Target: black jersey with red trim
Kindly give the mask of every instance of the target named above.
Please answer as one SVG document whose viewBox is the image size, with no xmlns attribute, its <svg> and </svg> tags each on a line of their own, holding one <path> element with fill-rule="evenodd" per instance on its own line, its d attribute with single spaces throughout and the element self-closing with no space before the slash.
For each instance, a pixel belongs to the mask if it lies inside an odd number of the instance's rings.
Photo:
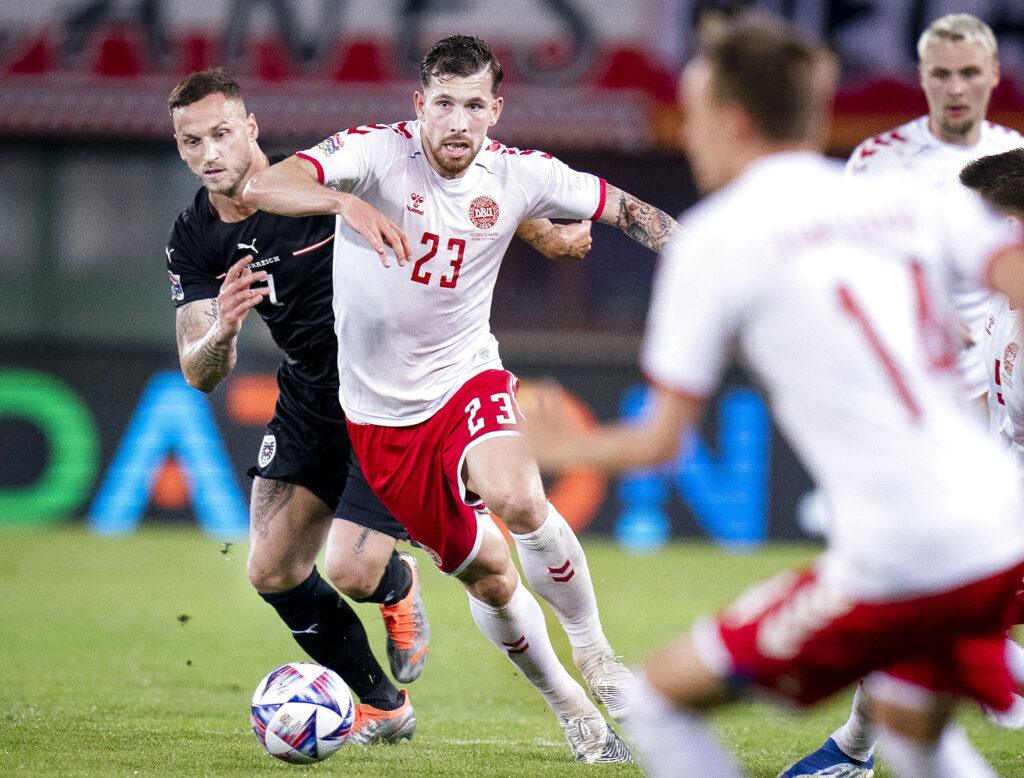
<svg viewBox="0 0 1024 778">
<path fill-rule="evenodd" d="M 282 350 L 294 376 L 306 383 L 338 388 L 337 342 L 334 330 L 332 302 L 332 263 L 335 220 L 333 216 L 286 217 L 259 211 L 242 221 L 231 223 L 222 221 L 213 210 L 207 190 L 201 187 L 189 208 L 181 213 L 172 228 L 166 249 L 172 299 L 176 307 L 199 300 L 216 298 L 227 269 L 240 259 L 251 255 L 250 269 L 267 271 L 271 293 L 254 309 L 267 325 L 274 341 Z"/>
</svg>

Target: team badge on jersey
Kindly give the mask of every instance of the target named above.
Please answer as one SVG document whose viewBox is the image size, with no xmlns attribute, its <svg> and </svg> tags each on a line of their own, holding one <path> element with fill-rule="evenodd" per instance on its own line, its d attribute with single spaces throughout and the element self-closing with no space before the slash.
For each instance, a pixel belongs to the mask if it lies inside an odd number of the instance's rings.
<svg viewBox="0 0 1024 778">
<path fill-rule="evenodd" d="M 268 466 L 275 456 L 277 447 L 276 438 L 273 434 L 266 434 L 263 439 L 260 449 L 257 462 L 260 468 L 264 468 Z"/>
<path fill-rule="evenodd" d="M 325 156 L 330 156 L 342 148 L 345 144 L 342 138 L 342 133 L 338 133 L 329 137 L 318 144 L 318 147 Z"/>
<path fill-rule="evenodd" d="M 1012 380 L 1015 362 L 1017 356 L 1019 351 L 1019 347 L 1017 343 L 1013 342 L 1006 347 L 1003 357 L 1003 382 L 1012 387 Z"/>
<path fill-rule="evenodd" d="M 168 271 L 171 284 L 171 291 L 172 301 L 179 302 L 184 299 L 184 295 L 183 288 L 181 284 L 180 275 Z"/>
<path fill-rule="evenodd" d="M 481 196 L 476 198 L 470 203 L 469 210 L 469 216 L 470 220 L 478 229 L 485 230 L 489 229 L 494 226 L 498 219 L 500 212 L 498 205 L 493 199 L 487 196 Z"/>
</svg>

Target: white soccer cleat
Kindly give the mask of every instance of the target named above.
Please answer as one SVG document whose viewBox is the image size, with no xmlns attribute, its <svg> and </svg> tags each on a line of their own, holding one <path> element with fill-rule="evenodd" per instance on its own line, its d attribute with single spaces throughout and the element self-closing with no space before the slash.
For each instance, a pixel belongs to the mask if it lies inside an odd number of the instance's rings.
<svg viewBox="0 0 1024 778">
<path fill-rule="evenodd" d="M 632 763 L 632 757 L 628 747 L 607 724 L 599 712 L 586 716 L 575 717 L 561 722 L 566 737 L 576 761 L 587 763 Z"/>
<path fill-rule="evenodd" d="M 607 642 L 572 650 L 573 659 L 591 693 L 606 709 L 613 720 L 620 723 L 626 720 L 628 715 L 627 688 L 634 683 L 634 677 L 615 654 Z"/>
</svg>

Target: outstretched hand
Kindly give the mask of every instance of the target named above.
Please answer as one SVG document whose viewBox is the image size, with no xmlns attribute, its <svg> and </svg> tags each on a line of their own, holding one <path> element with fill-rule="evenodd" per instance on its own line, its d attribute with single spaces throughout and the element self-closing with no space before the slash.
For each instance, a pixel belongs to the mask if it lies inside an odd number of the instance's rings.
<svg viewBox="0 0 1024 778">
<path fill-rule="evenodd" d="M 267 280 L 267 271 L 260 270 L 254 271 L 247 266 L 253 260 L 253 256 L 246 256 L 231 266 L 225 275 L 217 299 L 217 317 L 223 335 L 233 337 L 239 333 L 243 322 L 250 310 L 262 301 L 270 292 L 267 286 L 253 288 L 253 284 Z"/>
<path fill-rule="evenodd" d="M 406 263 L 411 255 L 411 248 L 404 232 L 391 220 L 375 208 L 356 196 L 352 195 L 345 199 L 345 205 L 341 215 L 348 226 L 361 235 L 378 254 L 384 267 L 391 267 L 390 259 L 387 253 L 387 247 L 392 248 L 400 267 Z"/>
</svg>

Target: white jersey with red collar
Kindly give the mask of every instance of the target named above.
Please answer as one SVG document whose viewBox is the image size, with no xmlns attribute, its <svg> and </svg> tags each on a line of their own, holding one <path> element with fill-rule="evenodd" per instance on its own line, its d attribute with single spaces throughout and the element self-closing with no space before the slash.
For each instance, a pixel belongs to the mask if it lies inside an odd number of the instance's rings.
<svg viewBox="0 0 1024 778">
<path fill-rule="evenodd" d="M 1018 477 L 1024 477 L 1024 356 L 1021 352 L 1024 347 L 1024 311 L 1011 308 L 1006 296 L 993 293 L 989 306 L 982 344 L 982 351 L 989 370 L 989 384 L 988 399 L 990 414 L 990 427 L 993 434 L 1011 453 L 1018 468 Z"/>
<path fill-rule="evenodd" d="M 852 174 L 906 173 L 923 185 L 955 195 L 972 196 L 959 182 L 959 174 L 965 165 L 981 157 L 999 153 L 1024 146 L 1024 136 L 1010 128 L 987 121 L 982 123 L 979 141 L 971 146 L 954 145 L 936 138 L 928 128 L 929 117 L 925 115 L 893 129 L 867 139 L 857 146 L 847 163 L 846 170 Z M 989 297 L 987 289 L 960 284 L 952 290 L 958 315 L 968 326 L 975 344 L 980 341 Z M 987 388 L 987 378 L 977 345 L 963 351 L 958 358 L 958 368 L 963 376 L 966 397 L 980 396 Z"/>
<path fill-rule="evenodd" d="M 1010 223 L 973 201 L 952 208 L 948 199 L 897 180 L 878 181 L 844 176 L 840 167 L 810 154 L 782 154 L 758 160 L 736 181 L 686 214 L 678 237 L 659 264 L 641 363 L 651 383 L 695 397 L 710 397 L 735 352 L 764 387 L 777 423 L 826 497 L 832 516 L 822 570 L 847 592 L 864 599 L 884 599 L 901 594 L 937 591 L 1008 567 L 1024 557 L 1024 501 L 1012 477 L 1013 465 L 957 398 L 952 343 L 953 314 L 944 288 L 957 277 L 982 282 L 990 259 L 1019 238 Z M 735 229 L 737 214 L 745 214 L 744 230 Z"/>
<path fill-rule="evenodd" d="M 392 125 L 373 125 L 340 132 L 299 155 L 315 163 L 323 184 L 356 195 L 386 215 L 404 231 L 412 248 L 412 259 L 400 268 L 391 253 L 392 267 L 386 269 L 365 240 L 338 217 L 335 232 L 334 297 L 342 404 L 350 421 L 388 426 L 410 426 L 431 417 L 468 378 L 484 370 L 502 367 L 489 322 L 492 294 L 502 257 L 520 222 L 536 218 L 593 219 L 604 209 L 605 183 L 601 178 L 575 171 L 551 156 L 537 151 L 521 151 L 488 139 L 463 176 L 447 180 L 436 173 L 423 154 L 418 120 Z"/>
</svg>

